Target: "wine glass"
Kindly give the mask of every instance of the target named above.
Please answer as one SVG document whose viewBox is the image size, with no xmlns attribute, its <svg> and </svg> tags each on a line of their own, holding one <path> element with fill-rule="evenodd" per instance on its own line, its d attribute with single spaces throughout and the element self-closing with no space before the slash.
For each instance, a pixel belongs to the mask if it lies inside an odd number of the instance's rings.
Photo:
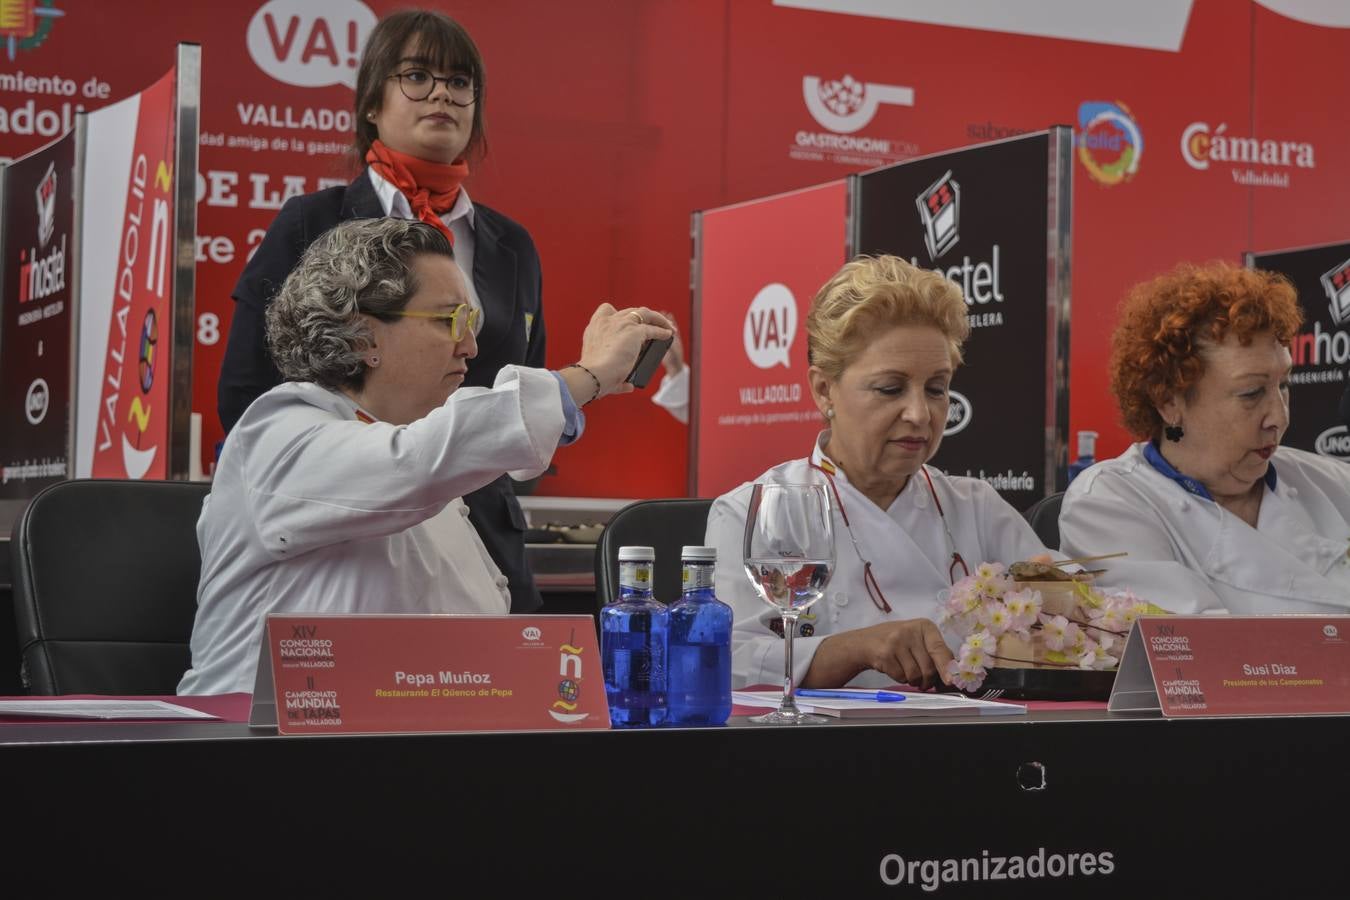
<svg viewBox="0 0 1350 900">
<path fill-rule="evenodd" d="M 747 574 L 760 597 L 782 613 L 785 671 L 783 696 L 779 709 L 751 719 L 755 722 L 770 724 L 794 724 L 824 722 L 824 717 L 801 713 L 795 705 L 792 649 L 798 616 L 820 599 L 832 573 L 835 557 L 831 512 L 826 487 L 821 484 L 755 484 L 751 495 L 744 538 L 744 563 Z"/>
</svg>

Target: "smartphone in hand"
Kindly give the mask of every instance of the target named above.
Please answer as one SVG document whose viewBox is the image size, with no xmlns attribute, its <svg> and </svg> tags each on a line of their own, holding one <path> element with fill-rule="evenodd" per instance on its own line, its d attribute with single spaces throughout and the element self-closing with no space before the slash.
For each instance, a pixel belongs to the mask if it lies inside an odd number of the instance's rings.
<svg viewBox="0 0 1350 900">
<path fill-rule="evenodd" d="M 650 339 L 645 342 L 634 367 L 625 380 L 640 389 L 646 386 L 672 344 L 673 336 L 665 339 Z"/>
</svg>

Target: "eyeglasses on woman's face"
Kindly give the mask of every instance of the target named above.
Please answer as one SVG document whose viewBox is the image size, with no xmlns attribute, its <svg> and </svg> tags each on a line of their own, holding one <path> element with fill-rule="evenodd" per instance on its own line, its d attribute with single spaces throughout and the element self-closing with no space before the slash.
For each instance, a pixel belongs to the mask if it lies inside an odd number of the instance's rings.
<svg viewBox="0 0 1350 900">
<path fill-rule="evenodd" d="M 445 77 L 436 76 L 426 69 L 418 67 L 410 67 L 387 77 L 391 79 L 397 79 L 401 91 L 406 98 L 413 101 L 425 100 L 432 95 L 438 83 L 444 83 L 451 103 L 456 106 L 465 107 L 473 105 L 478 95 L 478 88 L 472 76 L 465 73 L 457 72 Z"/>
<path fill-rule="evenodd" d="M 442 323 L 448 330 L 452 339 L 457 342 L 463 339 L 467 331 L 476 332 L 481 313 L 481 310 L 466 303 L 460 303 L 447 312 L 440 312 L 405 310 L 386 312 L 379 314 L 397 317 L 408 317 L 428 319 Z"/>
</svg>

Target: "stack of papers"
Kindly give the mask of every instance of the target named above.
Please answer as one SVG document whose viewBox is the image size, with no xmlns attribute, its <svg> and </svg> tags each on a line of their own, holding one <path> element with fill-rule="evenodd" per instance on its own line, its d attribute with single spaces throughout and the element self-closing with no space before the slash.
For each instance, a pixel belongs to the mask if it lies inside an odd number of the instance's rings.
<svg viewBox="0 0 1350 900">
<path fill-rule="evenodd" d="M 118 719 L 161 719 L 216 720 L 217 716 L 179 705 L 157 700 L 36 699 L 0 701 L 0 716 L 113 720 Z"/>
<path fill-rule="evenodd" d="M 875 700 L 876 690 L 857 689 L 858 699 L 796 697 L 796 704 L 801 711 L 843 718 L 899 718 L 929 716 L 971 716 L 1024 714 L 1027 708 L 1024 704 L 975 700 L 959 694 L 942 694 L 902 691 L 889 691 L 885 693 L 903 693 L 906 699 L 900 702 Z M 733 703 L 741 706 L 773 709 L 779 706 L 782 696 L 781 691 L 734 691 Z M 855 693 L 850 688 L 837 693 Z"/>
</svg>

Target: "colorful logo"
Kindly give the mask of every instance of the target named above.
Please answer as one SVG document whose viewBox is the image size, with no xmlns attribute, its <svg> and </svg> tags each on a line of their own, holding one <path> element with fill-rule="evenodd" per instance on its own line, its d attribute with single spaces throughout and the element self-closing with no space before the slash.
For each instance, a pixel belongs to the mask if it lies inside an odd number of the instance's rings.
<svg viewBox="0 0 1350 900">
<path fill-rule="evenodd" d="M 156 310 L 152 308 L 146 311 L 140 339 L 138 369 L 139 379 L 142 392 L 148 394 L 153 385 L 155 372 L 156 356 L 155 352 L 158 339 L 158 329 Z"/>
<path fill-rule="evenodd" d="M 1334 323 L 1340 327 L 1350 323 L 1350 258 L 1322 275 L 1320 279 L 1329 300 L 1329 310 Z"/>
<path fill-rule="evenodd" d="M 53 161 L 35 189 L 35 195 L 39 224 L 38 235 L 40 248 L 44 248 L 50 240 L 54 231 L 54 226 L 57 186 L 57 178 Z"/>
<path fill-rule="evenodd" d="M 41 45 L 49 35 L 54 25 L 54 19 L 65 15 L 64 11 L 53 8 L 54 0 L 0 0 L 0 36 L 5 39 L 7 55 L 12 62 L 15 58 L 17 50 L 31 50 Z"/>
<path fill-rule="evenodd" d="M 804 76 L 803 81 L 803 95 L 807 108 L 820 125 L 839 134 L 851 134 L 865 127 L 875 116 L 881 104 L 914 106 L 914 88 L 904 86 L 860 82 L 846 73 L 841 79 L 824 82 L 816 76 Z"/>
<path fill-rule="evenodd" d="M 143 478 L 153 462 L 157 449 L 157 445 L 141 450 L 139 446 L 149 426 L 152 410 L 149 402 L 142 402 L 142 396 L 134 396 L 131 402 L 127 422 L 135 424 L 137 431 L 136 445 L 132 445 L 124 432 L 122 436 L 123 459 L 128 477 L 132 479 Z M 151 308 L 146 311 L 142 325 L 139 344 L 138 372 L 139 384 L 143 394 L 148 395 L 154 381 L 156 364 L 158 335 L 157 313 Z"/>
<path fill-rule="evenodd" d="M 948 170 L 945 174 L 917 196 L 915 201 L 925 232 L 925 243 L 931 259 L 935 261 L 953 247 L 959 240 L 960 186 L 954 181 L 952 171 Z"/>
<path fill-rule="evenodd" d="M 1079 158 L 1090 176 L 1099 183 L 1110 186 L 1128 181 L 1137 173 L 1143 149 L 1142 133 L 1134 116 L 1127 106 L 1122 102 L 1087 101 L 1080 104 L 1078 115 L 1080 130 L 1075 139 Z"/>
<path fill-rule="evenodd" d="M 582 721 L 588 717 L 590 713 L 577 713 L 583 670 L 581 655 L 585 649 L 570 643 L 575 637 L 574 631 L 568 642 L 560 645 L 560 665 L 559 674 L 562 679 L 557 686 L 558 699 L 554 701 L 548 712 L 558 722 L 570 724 Z"/>
</svg>

